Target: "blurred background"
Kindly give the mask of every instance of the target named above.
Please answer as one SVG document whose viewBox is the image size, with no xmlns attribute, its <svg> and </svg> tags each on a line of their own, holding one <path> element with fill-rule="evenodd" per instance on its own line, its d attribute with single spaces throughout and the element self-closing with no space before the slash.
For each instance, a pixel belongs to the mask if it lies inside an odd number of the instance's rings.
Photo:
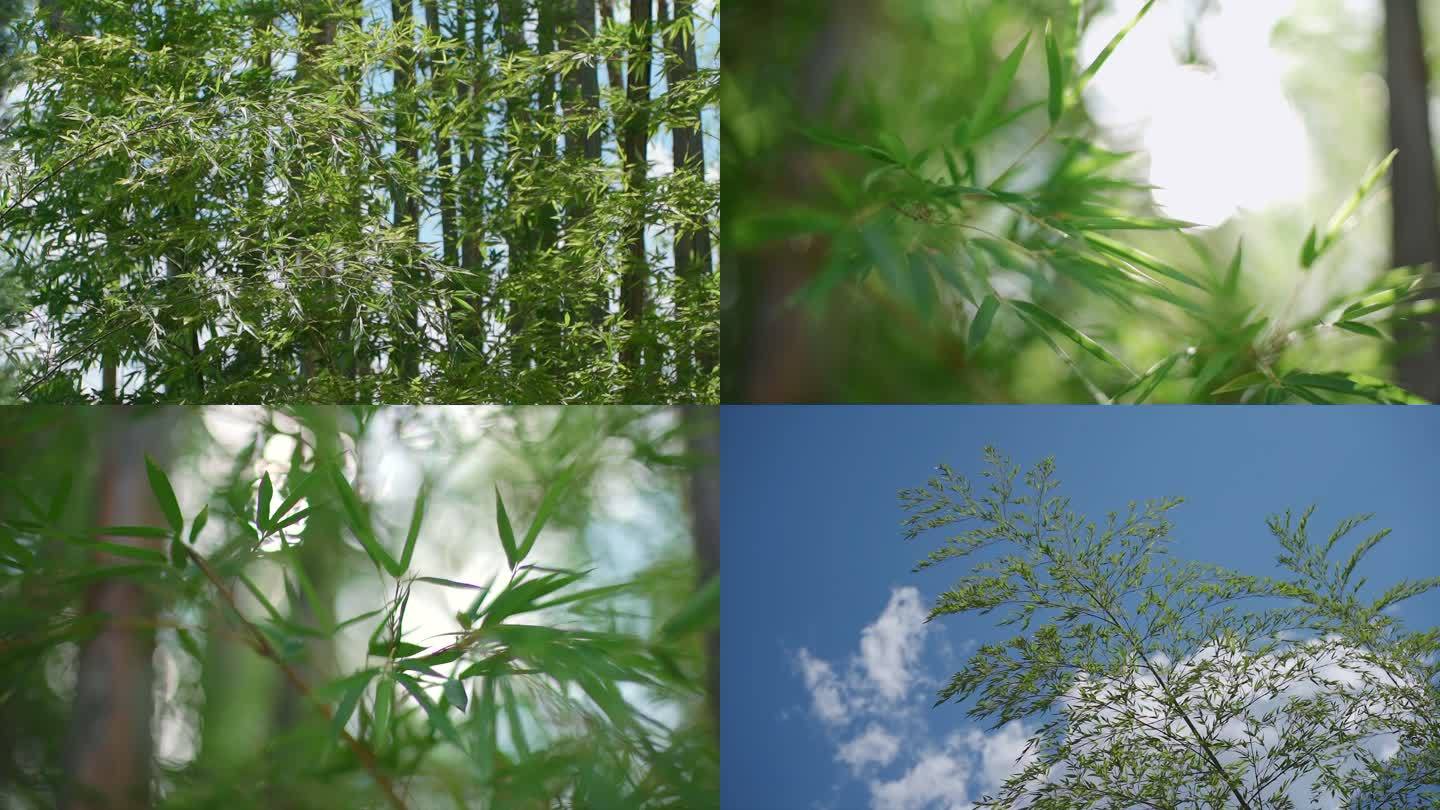
<svg viewBox="0 0 1440 810">
<path fill-rule="evenodd" d="M 705 408 L 273 407 L 158 408 L 0 408 L 0 686 L 0 805 L 7 807 L 385 807 L 387 792 L 409 807 L 701 807 L 717 805 L 718 547 L 714 412 Z M 172 489 L 183 527 L 137 537 L 96 526 L 167 526 L 164 487 Z M 82 779 L 116 794 L 90 805 L 75 786 Z"/>
<path fill-rule="evenodd" d="M 724 188 L 723 395 L 726 401 L 1122 401 L 1231 402 L 1401 400 L 1403 396 L 1369 396 L 1382 379 L 1431 400 L 1440 394 L 1424 267 L 1440 252 L 1430 94 L 1440 3 L 1425 0 L 1029 0 L 1024 2 L 881 0 L 771 4 L 742 0 L 728 8 L 733 34 L 724 45 L 722 167 Z M 915 186 L 954 182 L 977 192 L 1017 192 L 1021 215 L 916 196 Z M 1106 215 L 1172 219 L 1188 225 L 1084 232 L 1064 227 L 1065 217 L 1099 201 L 1113 207 Z M 1123 242 L 1130 256 L 1102 249 L 1106 267 L 1045 262 L 1067 240 L 1094 235 Z M 1104 359 L 1004 305 L 1016 300 L 1035 304 L 1105 348 L 1119 364 Z M 1347 218 L 1338 214 L 1392 147 L 1399 154 Z M 1311 227 L 1319 228 L 1319 258 L 1304 255 Z M 1002 304 L 995 313 L 982 312 L 987 287 Z M 1401 306 L 1368 308 L 1387 290 Z M 1162 283 L 1133 286 L 1133 270 Z M 897 204 L 897 174 L 912 184 Z M 1010 256 L 984 243 L 1011 240 Z"/>
</svg>

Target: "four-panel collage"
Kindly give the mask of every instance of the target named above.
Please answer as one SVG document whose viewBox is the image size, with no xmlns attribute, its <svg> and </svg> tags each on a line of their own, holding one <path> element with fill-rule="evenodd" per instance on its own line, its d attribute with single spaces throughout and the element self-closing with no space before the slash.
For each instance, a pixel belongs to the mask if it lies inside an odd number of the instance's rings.
<svg viewBox="0 0 1440 810">
<path fill-rule="evenodd" d="M 1440 420 L 1440 187 L 1436 173 L 1440 0 L 730 0 L 727 39 L 716 0 L 0 0 L 0 808 L 7 810 L 979 810 L 1440 809 L 1440 542 L 1435 533 Z"/>
</svg>

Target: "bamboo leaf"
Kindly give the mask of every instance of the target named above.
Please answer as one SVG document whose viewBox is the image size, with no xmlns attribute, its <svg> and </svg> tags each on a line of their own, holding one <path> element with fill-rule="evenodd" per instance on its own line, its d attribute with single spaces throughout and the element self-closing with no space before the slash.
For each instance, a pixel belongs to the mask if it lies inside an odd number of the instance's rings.
<svg viewBox="0 0 1440 810">
<path fill-rule="evenodd" d="M 433 730 L 458 747 L 463 751 L 465 747 L 458 731 L 449 718 L 446 712 L 434 702 L 424 690 L 422 686 L 410 676 L 403 674 L 394 674 L 394 679 L 406 688 L 425 712 Z"/>
<path fill-rule="evenodd" d="M 519 561 L 518 552 L 513 529 L 497 484 L 495 488 L 497 519 L 497 527 L 510 569 L 513 571 Z"/>
<path fill-rule="evenodd" d="M 1334 324 L 1337 328 L 1364 336 L 1380 339 L 1387 339 L 1385 335 L 1377 329 L 1369 324 L 1353 321 L 1339 321 Z"/>
<path fill-rule="evenodd" d="M 1124 363 L 1099 344 L 1068 323 L 1033 303 L 1022 301 L 1009 302 L 1039 330 L 1057 332 L 1078 345 L 1092 355 L 1108 364 L 1129 372 Z"/>
<path fill-rule="evenodd" d="M 687 601 L 662 627 L 660 632 L 662 639 L 673 640 L 682 637 L 703 628 L 711 626 L 719 621 L 720 588 L 720 576 L 714 575 L 702 586 L 695 591 Z"/>
<path fill-rule="evenodd" d="M 1099 250 L 1103 252 L 1148 269 L 1154 272 L 1200 290 L 1207 290 L 1206 286 L 1191 276 L 1173 267 L 1154 256 L 1135 248 L 1105 237 L 1087 233 L 1083 239 Z"/>
<path fill-rule="evenodd" d="M 1045 28 L 1045 42 L 1047 62 L 1048 82 L 1048 99 L 1047 109 L 1049 120 L 1052 126 L 1056 124 L 1062 115 L 1064 102 L 1063 67 L 1060 56 L 1059 48 L 1051 22 L 1047 20 Z"/>
<path fill-rule="evenodd" d="M 985 297 L 970 324 L 967 346 L 967 350 L 973 355 L 987 336 L 999 305 L 999 300 L 991 293 Z"/>
<path fill-rule="evenodd" d="M 372 745 L 377 751 L 383 749 L 388 737 L 389 726 L 392 710 L 394 689 L 391 678 L 387 675 L 382 674 L 377 683 L 372 726 Z"/>
<path fill-rule="evenodd" d="M 1213 395 L 1238 391 L 1246 389 L 1267 382 L 1269 378 L 1262 372 L 1255 371 L 1242 374 L 1210 392 Z"/>
<path fill-rule="evenodd" d="M 991 75 L 966 131 L 965 138 L 966 143 L 973 143 L 990 131 L 995 114 L 1008 95 L 1030 37 L 1028 32 L 1002 61 Z"/>
<path fill-rule="evenodd" d="M 1075 83 L 1074 94 L 1077 99 L 1081 93 L 1108 59 L 1119 44 L 1135 27 L 1149 11 L 1154 4 L 1155 0 L 1147 0 L 1127 24 L 1112 37 L 1096 58 L 1080 75 Z"/>
<path fill-rule="evenodd" d="M 255 522 L 262 534 L 269 532 L 270 506 L 273 491 L 273 484 L 267 471 L 261 478 L 259 485 L 255 510 Z"/>
<path fill-rule="evenodd" d="M 541 531 L 557 506 L 563 498 L 575 474 L 575 470 L 573 466 L 564 471 L 557 480 L 545 493 L 527 532 L 518 549 L 518 560 L 524 560 L 528 556 Z"/>
<path fill-rule="evenodd" d="M 436 577 L 430 576 L 423 576 L 415 578 L 418 581 L 441 585 L 447 587 L 478 590 L 484 590 L 486 586 L 480 586 L 464 582 Z"/>
<path fill-rule="evenodd" d="M 144 458 L 147 476 L 151 489 L 160 508 L 174 533 L 179 533 L 183 526 L 183 520 L 176 497 L 166 474 L 147 453 Z"/>
<path fill-rule="evenodd" d="M 398 564 L 381 546 L 373 533 L 369 519 L 364 507 L 336 464 L 328 464 L 332 482 L 341 500 L 342 505 L 350 521 L 353 532 L 372 562 L 394 576 L 399 576 L 401 572 Z"/>
<path fill-rule="evenodd" d="M 400 559 L 397 567 L 399 571 L 394 575 L 399 576 L 408 570 L 424 516 L 428 497 L 429 486 L 428 482 L 424 482 L 417 493 L 412 512 L 411 520 Z"/>
<path fill-rule="evenodd" d="M 318 470 L 311 470 L 297 481 L 290 485 L 288 494 L 270 516 L 272 520 L 279 521 L 307 494 L 312 484 L 319 476 Z"/>
<path fill-rule="evenodd" d="M 445 681 L 443 688 L 444 693 L 449 702 L 463 713 L 466 709 L 468 705 L 468 694 L 464 684 L 452 678 Z"/>
<path fill-rule="evenodd" d="M 209 504 L 206 504 L 196 516 L 193 522 L 189 532 L 188 542 L 193 545 L 200 534 L 208 523 L 208 516 Z"/>
<path fill-rule="evenodd" d="M 148 526 L 107 526 L 95 529 L 93 533 L 98 536 L 123 537 L 129 537 L 151 539 L 166 539 L 172 536 L 172 532 L 158 527 Z"/>
<path fill-rule="evenodd" d="M 331 730 L 331 737 L 339 738 L 360 699 L 374 674 L 374 670 L 368 670 L 357 677 L 350 679 L 332 717 Z"/>
<path fill-rule="evenodd" d="M 1428 404 L 1428 401 L 1395 385 L 1370 376 L 1340 372 L 1318 373 L 1292 372 L 1285 376 L 1284 382 L 1288 385 L 1328 390 L 1360 397 L 1382 404 Z"/>
</svg>

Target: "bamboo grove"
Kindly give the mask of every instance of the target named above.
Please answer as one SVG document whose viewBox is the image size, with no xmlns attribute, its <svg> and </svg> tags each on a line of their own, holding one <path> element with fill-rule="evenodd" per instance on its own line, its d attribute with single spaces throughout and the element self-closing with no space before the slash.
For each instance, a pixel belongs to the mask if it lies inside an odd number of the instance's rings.
<svg viewBox="0 0 1440 810">
<path fill-rule="evenodd" d="M 106 0 L 42 0 L 32 16 L 18 15 L 10 30 L 0 208 L 0 384 L 5 398 L 50 402 L 702 402 L 718 398 L 718 278 L 713 269 L 719 175 L 703 134 L 717 125 L 718 11 L 687 0 L 423 0 L 413 3 L 348 0 L 206 0 L 123 3 Z"/>
</svg>

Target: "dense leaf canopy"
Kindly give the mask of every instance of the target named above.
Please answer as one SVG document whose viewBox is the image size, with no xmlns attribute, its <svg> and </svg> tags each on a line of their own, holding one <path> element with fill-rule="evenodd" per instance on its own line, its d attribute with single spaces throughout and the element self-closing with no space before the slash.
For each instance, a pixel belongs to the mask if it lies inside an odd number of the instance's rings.
<svg viewBox="0 0 1440 810">
<path fill-rule="evenodd" d="M 51 0 L 14 25 L 19 48 L 4 119 L 0 230 L 6 250 L 0 269 L 1 345 L 8 395 L 31 401 L 318 402 L 658 402 L 715 400 L 718 281 L 710 269 L 718 185 L 705 160 L 702 120 L 714 125 L 718 24 L 684 0 L 632 4 L 630 19 L 616 17 L 611 3 L 514 0 L 391 4 L 317 0 L 119 5 L 88 0 Z"/>
</svg>

